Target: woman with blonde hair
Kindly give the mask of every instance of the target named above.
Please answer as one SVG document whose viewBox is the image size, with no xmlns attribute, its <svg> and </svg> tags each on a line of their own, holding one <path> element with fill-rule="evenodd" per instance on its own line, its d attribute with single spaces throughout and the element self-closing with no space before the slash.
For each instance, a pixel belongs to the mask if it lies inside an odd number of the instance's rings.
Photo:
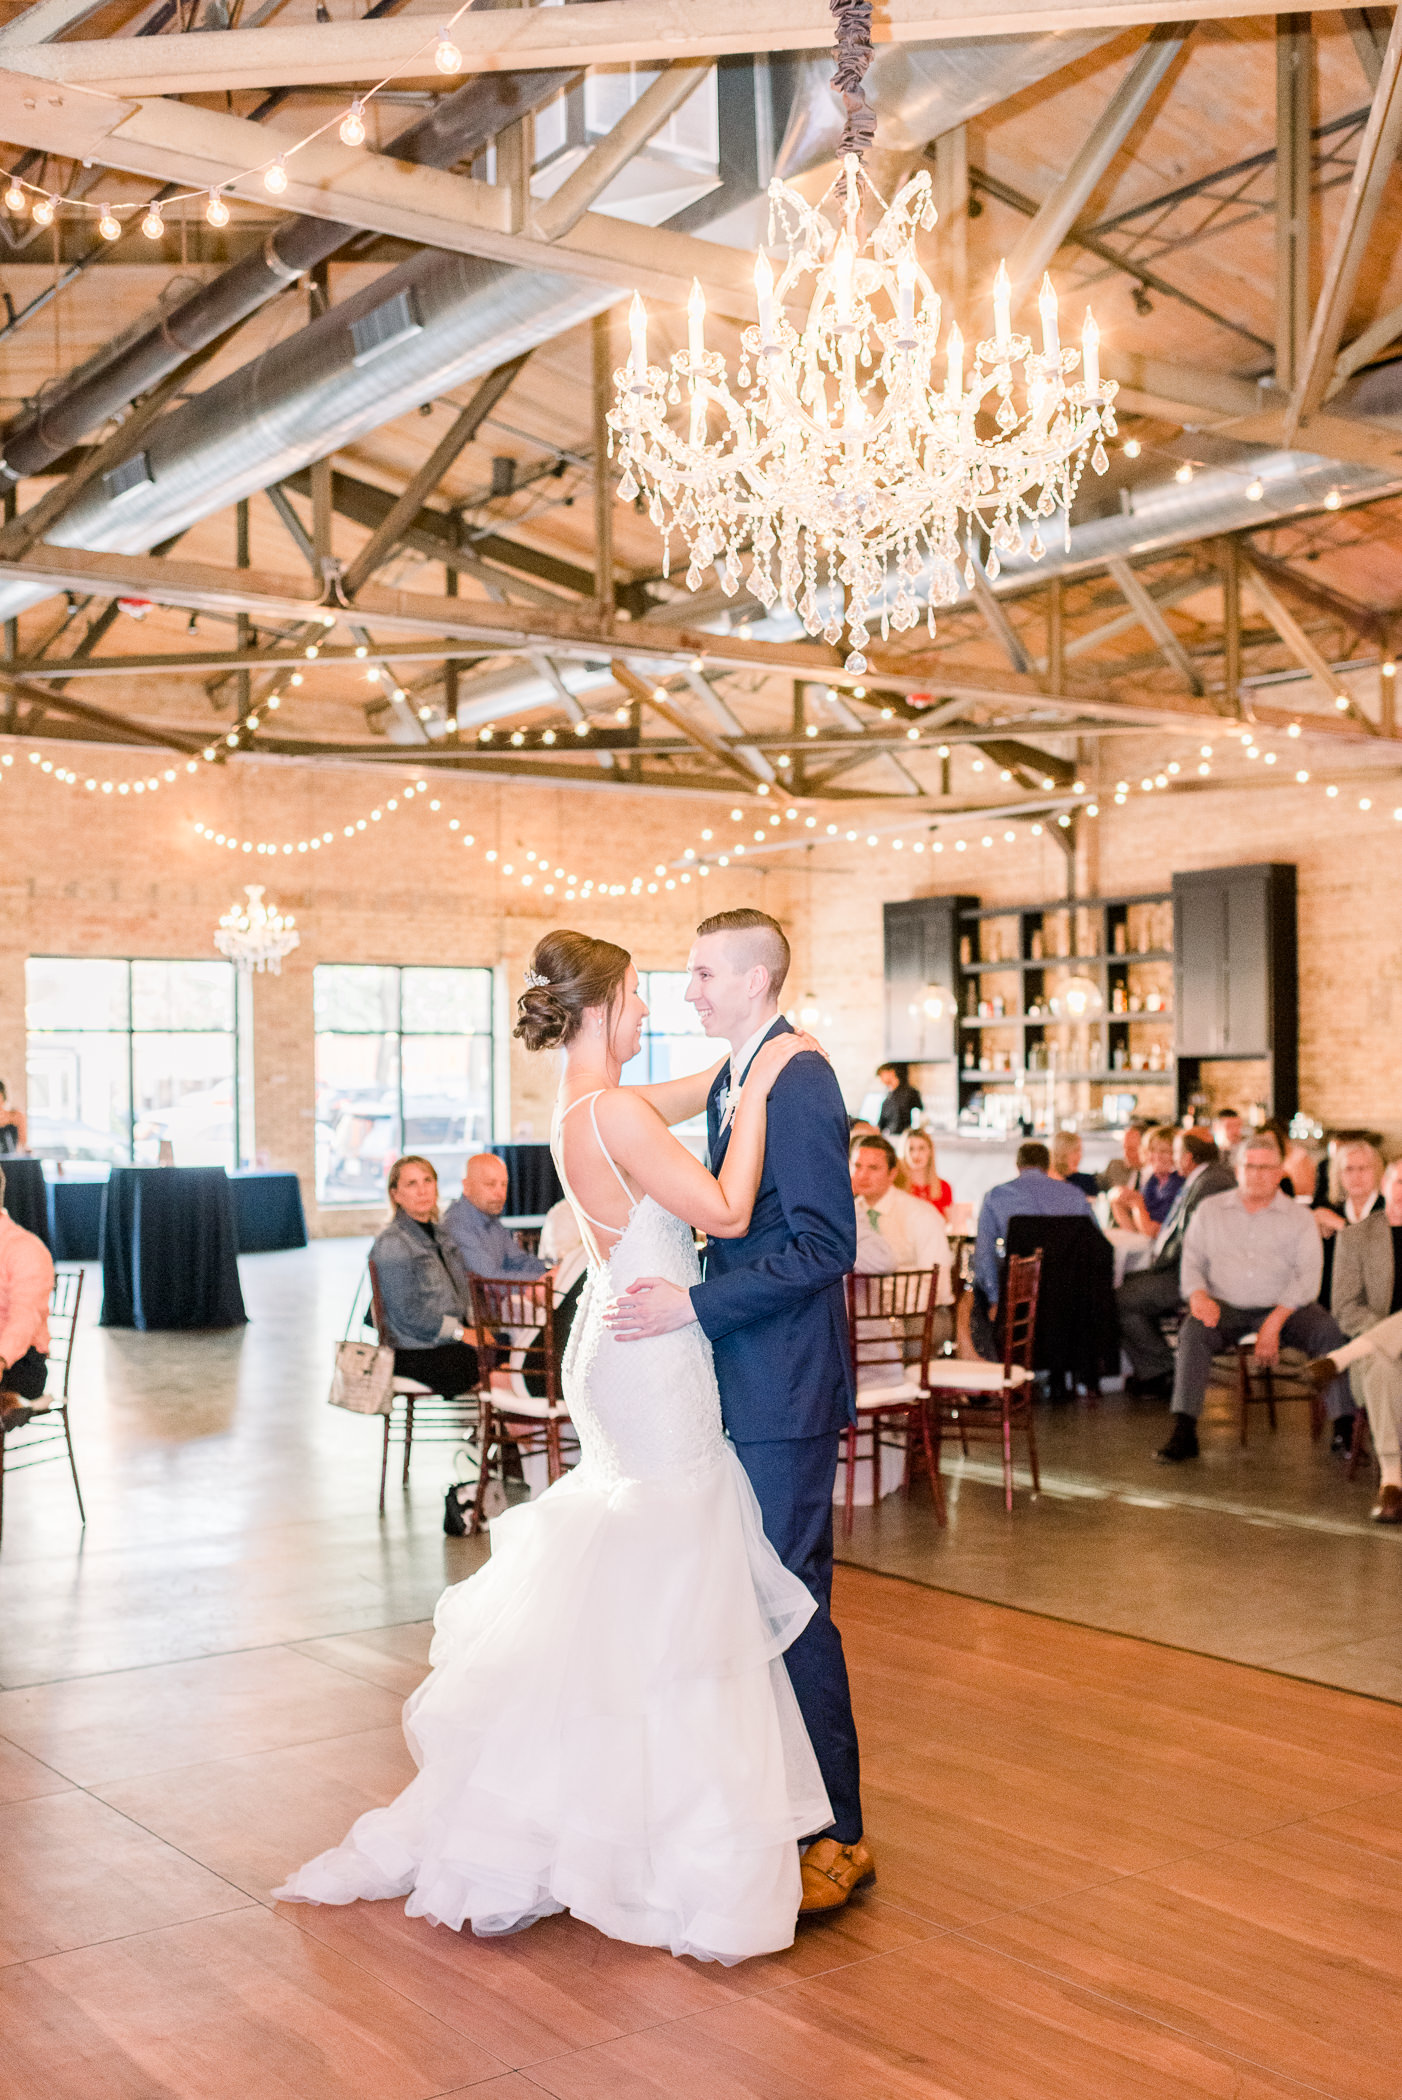
<svg viewBox="0 0 1402 2100">
<path fill-rule="evenodd" d="M 942 1217 L 946 1218 L 953 1201 L 953 1193 L 949 1184 L 938 1175 L 934 1143 L 928 1132 L 918 1128 L 911 1128 L 905 1132 L 900 1145 L 900 1161 L 896 1174 L 896 1186 L 935 1207 Z"/>
</svg>

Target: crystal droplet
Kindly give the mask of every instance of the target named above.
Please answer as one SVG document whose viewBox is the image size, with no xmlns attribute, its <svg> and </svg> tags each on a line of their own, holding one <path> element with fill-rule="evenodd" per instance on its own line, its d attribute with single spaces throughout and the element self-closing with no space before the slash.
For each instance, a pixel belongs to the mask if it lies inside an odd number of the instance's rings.
<svg viewBox="0 0 1402 2100">
<path fill-rule="evenodd" d="M 995 581 L 1001 572 L 1001 565 L 996 551 L 991 549 L 985 567 L 989 582 Z"/>
<path fill-rule="evenodd" d="M 630 467 L 625 472 L 618 486 L 617 494 L 618 500 L 626 503 L 634 501 L 639 493 L 639 488 Z"/>
<path fill-rule="evenodd" d="M 971 556 L 966 561 L 963 574 L 966 588 L 972 591 L 975 584 L 975 572 Z"/>
<path fill-rule="evenodd" d="M 1098 440 L 1090 461 L 1094 470 L 1098 475 L 1102 475 L 1108 470 L 1108 459 L 1102 442 Z"/>
<path fill-rule="evenodd" d="M 1043 557 L 1046 550 L 1038 529 L 1034 526 L 1033 532 L 1028 548 L 1029 555 L 1033 561 L 1040 561 Z"/>
<path fill-rule="evenodd" d="M 858 675 L 865 673 L 868 667 L 867 660 L 859 651 L 853 650 L 846 659 L 844 667 L 847 672 Z"/>
</svg>

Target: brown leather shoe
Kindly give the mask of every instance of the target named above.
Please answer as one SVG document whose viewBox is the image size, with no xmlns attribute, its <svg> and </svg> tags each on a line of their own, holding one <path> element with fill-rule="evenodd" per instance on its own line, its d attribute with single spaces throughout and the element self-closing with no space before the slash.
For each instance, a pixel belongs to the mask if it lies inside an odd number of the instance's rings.
<svg viewBox="0 0 1402 2100">
<path fill-rule="evenodd" d="M 1303 1368 L 1303 1376 L 1309 1380 L 1317 1392 L 1322 1392 L 1342 1374 L 1339 1366 L 1331 1356 L 1327 1355 L 1309 1362 Z"/>
<path fill-rule="evenodd" d="M 1370 1512 L 1371 1520 L 1377 1523 L 1396 1525 L 1402 1524 L 1402 1488 L 1392 1485 L 1381 1487 L 1378 1501 Z"/>
<path fill-rule="evenodd" d="M 845 1905 L 856 1889 L 875 1879 L 874 1857 L 864 1839 L 848 1846 L 830 1838 L 821 1838 L 811 1844 L 801 1859 L 802 1891 L 800 1915 L 837 1909 Z"/>
</svg>

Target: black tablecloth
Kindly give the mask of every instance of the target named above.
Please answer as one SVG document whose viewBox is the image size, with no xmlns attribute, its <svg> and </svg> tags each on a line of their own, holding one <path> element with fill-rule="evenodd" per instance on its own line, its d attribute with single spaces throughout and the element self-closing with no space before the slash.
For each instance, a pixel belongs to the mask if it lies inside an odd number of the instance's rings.
<svg viewBox="0 0 1402 2100">
<path fill-rule="evenodd" d="M 508 1165 L 509 1183 L 505 1211 L 514 1216 L 541 1216 L 564 1196 L 548 1144 L 529 1144 L 497 1144 L 489 1148 Z"/>
<path fill-rule="evenodd" d="M 102 1231 L 104 1298 L 100 1324 L 154 1330 L 223 1328 L 243 1324 L 246 1318 L 237 1271 L 237 1246 L 232 1188 L 223 1168 L 113 1167 L 107 1186 Z"/>
<path fill-rule="evenodd" d="M 298 1176 L 290 1172 L 247 1170 L 230 1175 L 238 1253 L 246 1254 L 306 1247 L 307 1231 Z"/>
<path fill-rule="evenodd" d="M 102 1210 L 106 1192 L 106 1182 L 97 1180 L 55 1180 L 48 1184 L 50 1243 L 56 1261 L 82 1261 L 100 1259 Z"/>
<path fill-rule="evenodd" d="M 42 1162 L 37 1159 L 7 1154 L 0 1162 L 5 1178 L 3 1208 L 17 1224 L 50 1243 L 50 1234 L 46 1190 Z"/>
</svg>

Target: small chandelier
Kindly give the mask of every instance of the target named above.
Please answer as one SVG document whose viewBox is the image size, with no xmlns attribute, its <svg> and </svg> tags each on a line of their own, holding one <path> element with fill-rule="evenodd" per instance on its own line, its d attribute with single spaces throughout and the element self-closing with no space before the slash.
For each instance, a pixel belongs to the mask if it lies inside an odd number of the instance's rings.
<svg viewBox="0 0 1402 2100">
<path fill-rule="evenodd" d="M 263 903 L 264 885 L 250 884 L 245 886 L 248 905 L 231 907 L 221 918 L 213 938 L 217 949 L 241 971 L 280 974 L 282 959 L 299 945 L 301 939 L 291 915 L 284 915 Z"/>
<path fill-rule="evenodd" d="M 921 170 L 887 206 L 860 165 L 876 128 L 860 84 L 871 56 L 869 0 L 829 0 L 838 23 L 834 84 L 848 106 L 839 176 L 816 207 L 778 179 L 770 184 L 770 244 L 782 237 L 788 253 L 777 280 L 762 249 L 753 270 L 760 323 L 744 328 L 734 391 L 722 355 L 704 345 L 705 297 L 695 281 L 688 304 L 688 344 L 663 367 L 648 363 L 646 309 L 636 293 L 630 306 L 630 362 L 614 374 L 620 500 L 646 499 L 648 515 L 664 537 L 666 574 L 675 532 L 690 552 L 685 582 L 694 591 L 713 562 L 727 596 L 746 584 L 766 609 L 777 601 L 833 646 L 848 632 L 847 672 L 863 673 L 873 619 L 883 637 L 915 627 L 923 610 L 933 637 L 935 609 L 974 584 L 972 536 L 988 540 L 987 576 L 998 576 L 1000 552 L 1043 555 L 1042 522 L 1072 507 L 1087 458 L 1103 474 L 1117 384 L 1100 377 L 1098 327 L 1087 308 L 1079 352 L 1061 345 L 1055 288 L 1044 276 L 1039 298 L 1041 350 L 1012 328 L 1012 287 L 1003 263 L 993 284 L 993 332 L 969 349 L 955 320 L 942 337 L 941 301 L 917 253 L 916 236 L 936 224 L 929 174 Z M 807 307 L 801 330 L 787 318 L 790 302 Z M 863 226 L 867 198 L 882 214 L 868 233 Z"/>
</svg>

